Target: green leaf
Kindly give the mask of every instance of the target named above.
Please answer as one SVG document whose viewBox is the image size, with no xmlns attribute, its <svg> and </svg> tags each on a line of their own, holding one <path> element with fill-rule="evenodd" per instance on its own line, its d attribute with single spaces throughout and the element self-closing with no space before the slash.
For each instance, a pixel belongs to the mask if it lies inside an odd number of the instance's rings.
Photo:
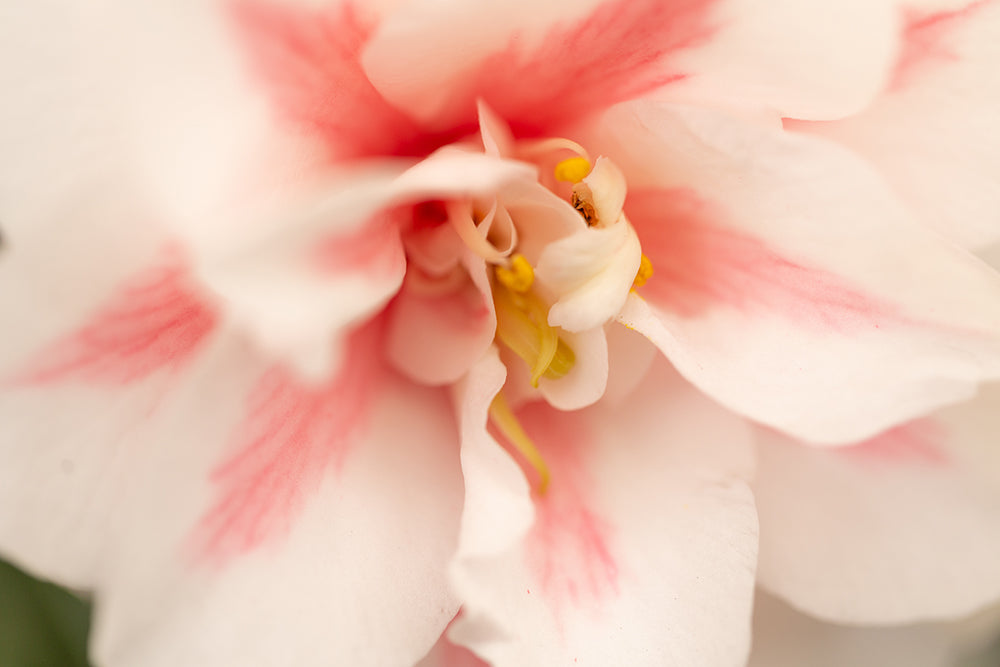
<svg viewBox="0 0 1000 667">
<path fill-rule="evenodd" d="M 73 594 L 55 585 L 34 579 L 7 563 L 0 561 L 0 667 L 88 667 L 86 642 L 90 621 L 90 605 Z"/>
</svg>

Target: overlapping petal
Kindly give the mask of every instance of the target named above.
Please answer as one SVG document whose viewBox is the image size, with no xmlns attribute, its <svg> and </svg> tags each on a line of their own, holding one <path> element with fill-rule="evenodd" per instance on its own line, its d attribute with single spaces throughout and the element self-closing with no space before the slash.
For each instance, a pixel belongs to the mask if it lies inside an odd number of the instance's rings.
<svg viewBox="0 0 1000 667">
<path fill-rule="evenodd" d="M 1000 222 L 996 213 L 1000 206 L 1000 189 L 995 176 L 1000 170 L 1000 137 L 995 130 L 996 113 L 1000 102 L 1000 79 L 993 70 L 1000 54 L 1000 6 L 995 2 L 961 2 L 962 7 L 939 6 L 909 9 L 904 45 L 888 89 L 864 112 L 832 123 L 788 123 L 792 130 L 817 134 L 842 143 L 875 165 L 922 222 L 968 247 L 981 247 L 1000 238 Z"/>
<path fill-rule="evenodd" d="M 759 574 L 761 585 L 806 611 L 834 621 L 850 623 L 896 623 L 963 615 L 995 600 L 1000 593 L 1000 575 L 996 567 L 996 555 L 1000 549 L 1000 482 L 996 436 L 1000 431 L 1000 392 L 994 385 L 972 401 L 891 430 L 857 445 L 830 450 L 813 448 L 764 431 L 759 434 L 759 468 L 754 487 L 761 519 L 761 556 Z"/>
<path fill-rule="evenodd" d="M 514 463 L 483 429 L 486 405 L 493 394 L 465 392 L 465 399 L 478 406 L 478 418 L 464 434 L 463 453 L 467 500 L 462 524 L 474 532 L 462 536 L 451 579 L 465 606 L 448 634 L 452 641 L 467 646 L 494 665 L 561 664 L 738 665 L 746 657 L 757 523 L 744 482 L 752 467 L 742 425 L 693 392 L 661 362 L 628 402 L 618 405 L 600 404 L 573 414 L 557 412 L 539 403 L 523 407 L 517 414 L 552 468 L 552 483 L 544 496 L 534 496 L 534 521 L 532 525 L 527 485 L 512 478 L 498 487 L 497 462 L 486 465 L 487 453 L 508 471 Z M 476 383 L 483 390 L 500 388 L 495 369 L 493 384 Z M 474 371 L 470 383 L 490 369 L 486 365 Z"/>
<path fill-rule="evenodd" d="M 445 396 L 380 373 L 376 392 L 351 383 L 324 393 L 292 380 L 279 380 L 243 348 L 222 337 L 186 375 L 174 378 L 169 392 L 132 391 L 129 399 L 78 388 L 6 391 L 2 400 L 5 425 L 21 435 L 6 438 L 1 533 L 3 548 L 45 573 L 94 589 L 99 600 L 93 658 L 105 665 L 166 665 L 189 661 L 207 664 L 242 661 L 260 664 L 349 661 L 353 664 L 413 664 L 428 650 L 458 607 L 445 585 L 445 566 L 456 539 L 461 498 L 451 409 Z M 336 412 L 350 405 L 358 414 L 353 422 Z M 38 410 L 60 406 L 71 408 L 42 417 Z"/>
<path fill-rule="evenodd" d="M 394 15 L 378 26 L 362 60 L 376 87 L 397 106 L 436 126 L 450 127 L 471 121 L 476 98 L 483 98 L 519 132 L 536 133 L 572 121 L 616 103 L 660 90 L 677 98 L 806 118 L 836 118 L 865 107 L 887 79 L 895 52 L 895 3 L 850 1 L 833 6 L 825 2 L 771 2 L 766 5 L 738 0 L 693 0 L 665 3 L 652 0 L 589 0 L 585 2 L 491 2 L 472 5 L 459 2 L 419 2 Z"/>
<path fill-rule="evenodd" d="M 362 167 L 311 186 L 306 193 L 293 192 L 275 215 L 255 213 L 227 243 L 211 248 L 200 246 L 200 274 L 209 287 L 227 299 L 231 314 L 256 335 L 266 349 L 290 359 L 311 375 L 320 376 L 336 365 L 338 356 L 331 339 L 338 331 L 378 312 L 401 287 L 406 266 L 399 230 L 407 223 L 408 209 L 400 207 L 428 199 L 449 199 L 491 193 L 510 180 L 535 178 L 530 166 L 458 150 L 443 150 L 408 169 L 380 165 L 367 172 Z"/>
<path fill-rule="evenodd" d="M 727 405 L 758 420 L 813 441 L 833 443 L 857 440 L 945 403 L 969 397 L 979 381 L 1000 373 L 1000 276 L 981 261 L 914 221 L 876 174 L 850 153 L 822 140 L 790 134 L 708 111 L 650 105 L 616 109 L 594 131 L 602 148 L 629 176 L 631 188 L 626 210 L 657 273 L 627 306 L 622 320 L 647 334 L 691 381 Z"/>
</svg>

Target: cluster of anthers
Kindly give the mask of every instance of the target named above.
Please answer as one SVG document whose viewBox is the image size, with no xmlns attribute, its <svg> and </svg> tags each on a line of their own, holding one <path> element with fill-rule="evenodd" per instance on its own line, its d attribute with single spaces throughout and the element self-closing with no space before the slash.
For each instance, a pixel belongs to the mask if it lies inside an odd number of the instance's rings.
<svg viewBox="0 0 1000 667">
<path fill-rule="evenodd" d="M 491 290 L 497 321 L 495 340 L 522 359 L 529 369 L 531 385 L 537 388 L 542 377 L 555 380 L 565 377 L 576 363 L 576 354 L 561 334 L 565 331 L 551 320 L 551 290 L 539 290 L 535 267 L 517 248 L 517 230 L 509 214 L 495 203 L 486 217 L 506 216 L 510 224 L 511 236 L 508 252 L 498 253 L 479 231 L 491 223 L 477 225 L 475 236 L 471 224 L 461 235 L 469 247 L 483 257 L 491 267 Z M 565 193 L 567 189 L 569 202 L 585 221 L 586 227 L 577 234 L 619 226 L 634 239 L 639 262 L 630 286 L 626 284 L 623 295 L 645 284 L 653 274 L 652 262 L 638 248 L 638 240 L 623 212 L 625 184 L 621 171 L 608 159 L 601 156 L 593 165 L 580 145 L 564 139 L 555 139 L 535 144 L 535 150 L 570 149 L 577 155 L 557 162 L 552 173 L 554 180 L 552 191 Z M 543 456 L 522 427 L 502 390 L 492 402 L 489 413 L 493 424 L 537 473 L 536 493 L 543 495 L 549 486 L 551 475 Z M 583 273 L 579 281 L 584 284 L 598 276 Z"/>
</svg>

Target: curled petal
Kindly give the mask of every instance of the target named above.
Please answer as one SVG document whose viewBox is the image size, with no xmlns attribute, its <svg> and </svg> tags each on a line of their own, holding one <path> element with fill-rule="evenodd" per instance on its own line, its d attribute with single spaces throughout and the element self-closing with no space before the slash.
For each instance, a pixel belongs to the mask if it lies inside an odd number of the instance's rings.
<svg viewBox="0 0 1000 667">
<path fill-rule="evenodd" d="M 547 246 L 538 261 L 536 276 L 556 297 L 548 318 L 551 325 L 577 332 L 602 325 L 621 310 L 640 265 L 641 249 L 638 237 L 630 224 L 624 220 L 610 227 L 585 229 Z"/>
</svg>

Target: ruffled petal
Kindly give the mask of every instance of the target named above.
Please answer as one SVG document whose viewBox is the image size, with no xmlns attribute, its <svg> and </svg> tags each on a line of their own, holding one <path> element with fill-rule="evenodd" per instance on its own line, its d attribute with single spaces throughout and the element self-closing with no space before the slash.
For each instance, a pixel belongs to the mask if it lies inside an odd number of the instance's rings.
<svg viewBox="0 0 1000 667">
<path fill-rule="evenodd" d="M 661 363 L 627 403 L 608 406 L 600 403 L 577 413 L 558 412 L 540 402 L 523 407 L 516 414 L 553 471 L 547 494 L 534 497 L 534 524 L 527 488 L 520 473 L 501 486 L 495 484 L 501 470 L 510 476 L 513 461 L 483 430 L 489 393 L 480 396 L 474 432 L 466 431 L 462 450 L 477 448 L 477 459 L 463 456 L 467 496 L 459 551 L 451 569 L 453 586 L 462 599 L 464 609 L 448 633 L 451 641 L 467 646 L 496 667 L 530 664 L 737 665 L 745 661 L 748 639 L 757 525 L 745 479 L 752 470 L 743 424 L 700 396 Z M 499 389 L 499 376 L 490 387 Z"/>
<path fill-rule="evenodd" d="M 238 238 L 191 239 L 198 249 L 202 276 L 206 283 L 226 300 L 228 310 L 266 349 L 292 361 L 309 376 L 321 377 L 339 362 L 339 350 L 331 341 L 339 331 L 379 311 L 400 288 L 407 267 L 399 234 L 411 211 L 403 205 L 430 199 L 450 199 L 492 193 L 506 182 L 518 179 L 534 181 L 535 171 L 527 165 L 454 149 L 445 149 L 404 171 L 384 165 L 367 170 L 359 166 L 313 185 L 304 193 L 296 193 L 264 215 L 256 211 L 252 220 L 243 219 Z"/>
<path fill-rule="evenodd" d="M 559 1 L 540 4 L 521 0 L 471 4 L 455 1 L 414 3 L 383 21 L 364 50 L 363 63 L 375 86 L 393 103 L 436 129 L 474 125 L 477 100 L 482 99 L 508 123 L 516 134 L 538 134 L 622 100 L 635 97 L 673 81 L 684 73 L 671 66 L 671 55 L 705 38 L 712 30 L 708 22 L 713 0 L 690 0 L 666 3 L 653 0 Z"/>
<path fill-rule="evenodd" d="M 966 7 L 948 9 L 936 8 L 910 12 L 902 52 L 890 87 L 864 112 L 834 123 L 788 123 L 792 130 L 821 135 L 841 143 L 874 163 L 921 221 L 967 247 L 979 247 L 1000 239 L 1000 186 L 995 175 L 1000 173 L 1000 137 L 994 128 L 1000 102 L 1000 79 L 994 70 L 1000 57 L 1000 5 L 994 2 L 963 3 Z"/>
<path fill-rule="evenodd" d="M 676 65 L 687 75 L 662 92 L 663 98 L 716 108 L 721 106 L 745 112 L 766 111 L 781 117 L 816 119 L 840 118 L 864 109 L 883 88 L 890 76 L 899 45 L 897 3 L 884 0 L 847 0 L 834 4 L 821 0 L 779 0 L 762 4 L 753 0 L 727 0 L 716 3 L 709 22 L 717 31 L 690 50 L 677 54 Z"/>
<path fill-rule="evenodd" d="M 474 122 L 476 99 L 483 99 L 520 134 L 544 133 L 614 104 L 659 91 L 672 97 L 753 110 L 765 109 L 781 115 L 809 118 L 836 118 L 863 108 L 886 82 L 898 47 L 896 4 L 884 1 L 850 0 L 833 6 L 819 0 L 770 2 L 764 7 L 752 0 L 691 0 L 665 3 L 652 0 L 619 0 L 535 3 L 520 1 L 468 4 L 460 2 L 419 2 L 385 19 L 364 50 L 363 63 L 376 87 L 393 103 L 434 127 L 449 128 Z"/>
<path fill-rule="evenodd" d="M 1000 572 L 995 564 L 1000 548 L 1000 454 L 995 444 L 1000 428 L 1000 388 L 993 386 L 973 401 L 896 428 L 859 444 L 831 450 L 812 448 L 770 432 L 759 433 L 759 465 L 755 488 L 761 525 L 760 585 L 806 611 L 838 623 L 897 623 L 959 616 L 1000 598 Z"/>
<path fill-rule="evenodd" d="M 347 366 L 327 385 L 311 387 L 280 368 L 268 369 L 229 337 L 220 336 L 209 353 L 182 378 L 175 376 L 167 391 L 128 402 L 108 392 L 69 388 L 5 392 L 2 398 L 5 425 L 20 437 L 4 438 L 0 546 L 32 569 L 95 590 L 98 603 L 92 657 L 102 665 L 127 665 L 324 663 L 361 665 L 413 664 L 429 650 L 459 606 L 448 592 L 444 571 L 457 539 L 461 492 L 452 410 L 445 393 L 414 386 L 380 369 L 371 348 L 374 333 L 364 332 Z"/>
<path fill-rule="evenodd" d="M 856 441 L 944 404 L 970 397 L 978 382 L 1000 374 L 1000 274 L 913 220 L 868 166 L 832 143 L 751 124 L 709 111 L 638 105 L 613 111 L 593 131 L 596 144 L 626 172 L 631 187 L 626 211 L 656 272 L 626 307 L 621 320 L 650 337 L 686 377 L 723 403 L 748 416 L 811 441 L 828 443 Z"/>
</svg>

